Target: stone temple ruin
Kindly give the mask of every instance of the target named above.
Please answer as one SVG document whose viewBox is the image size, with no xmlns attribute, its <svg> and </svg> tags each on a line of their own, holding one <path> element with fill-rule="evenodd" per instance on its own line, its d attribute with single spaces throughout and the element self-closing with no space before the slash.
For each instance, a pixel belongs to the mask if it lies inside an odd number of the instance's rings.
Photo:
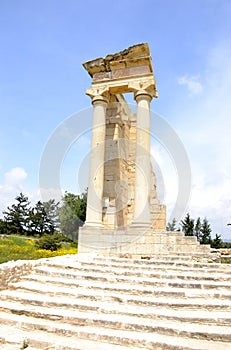
<svg viewBox="0 0 231 350">
<path fill-rule="evenodd" d="M 153 171 L 150 159 L 150 104 L 153 98 L 158 98 L 149 47 L 147 43 L 135 45 L 118 53 L 86 62 L 82 64 L 92 78 L 92 87 L 86 90 L 86 94 L 92 99 L 93 111 L 92 139 L 90 161 L 87 210 L 86 222 L 79 234 L 79 253 L 95 251 L 100 249 L 103 254 L 123 255 L 128 253 L 133 257 L 140 257 L 144 255 L 177 253 L 178 252 L 205 253 L 210 251 L 209 246 L 200 246 L 195 237 L 185 237 L 182 232 L 166 232 L 166 207 L 159 202 L 157 195 L 155 175 Z M 134 93 L 134 98 L 136 102 L 136 114 L 132 113 L 123 95 L 127 93 Z"/>
<path fill-rule="evenodd" d="M 117 54 L 85 63 L 85 67 L 93 79 L 92 89 L 88 89 L 87 93 L 92 99 L 94 109 L 87 214 L 87 219 L 79 234 L 79 253 L 89 252 L 89 254 L 75 254 L 35 260 L 13 261 L 0 265 L 0 350 L 34 349 L 85 350 L 173 349 L 178 350 L 227 350 L 231 348 L 231 300 L 230 265 L 214 263 L 210 261 L 194 262 L 209 255 L 209 246 L 200 246 L 195 237 L 185 237 L 182 232 L 165 232 L 165 207 L 159 203 L 156 193 L 155 177 L 150 165 L 149 138 L 149 105 L 152 98 L 157 97 L 148 44 L 141 44 Z M 132 115 L 121 93 L 134 91 L 137 108 L 136 115 Z M 150 259 L 135 259 L 141 257 L 150 257 Z"/>
</svg>

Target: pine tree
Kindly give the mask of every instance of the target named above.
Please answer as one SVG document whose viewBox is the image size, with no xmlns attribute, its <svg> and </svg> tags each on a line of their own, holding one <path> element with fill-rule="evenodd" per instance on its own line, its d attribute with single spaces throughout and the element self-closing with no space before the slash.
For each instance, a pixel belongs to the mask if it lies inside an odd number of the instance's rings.
<svg viewBox="0 0 231 350">
<path fill-rule="evenodd" d="M 211 242 L 211 231 L 212 231 L 210 227 L 210 223 L 209 225 L 207 218 L 204 218 L 201 228 L 200 235 L 201 235 L 201 239 L 200 243 L 203 244 L 210 244 Z"/>
<path fill-rule="evenodd" d="M 196 221 L 196 222 L 194 230 L 194 234 L 197 238 L 198 241 L 201 242 L 201 220 L 199 216 Z"/>
<path fill-rule="evenodd" d="M 8 233 L 7 232 L 6 224 L 5 220 L 1 219 L 0 220 L 0 235 L 4 235 Z"/>
<path fill-rule="evenodd" d="M 28 234 L 28 225 L 30 208 L 29 207 L 30 204 L 27 197 L 20 193 L 15 199 L 17 204 L 13 204 L 11 207 L 7 207 L 7 211 L 3 211 L 4 217 L 4 221 L 6 224 L 6 230 L 7 234 L 11 234 L 26 235 Z"/>
<path fill-rule="evenodd" d="M 30 234 L 34 236 L 36 235 L 41 236 L 46 233 L 47 234 L 53 234 L 56 229 L 57 229 L 58 209 L 58 204 L 56 204 L 54 200 L 49 200 L 48 202 L 44 202 L 38 201 L 34 207 L 30 210 L 29 221 L 29 226 Z"/>
<path fill-rule="evenodd" d="M 193 236 L 194 234 L 194 219 L 191 219 L 189 214 L 188 212 L 184 220 L 181 221 L 182 230 L 185 234 L 187 236 Z"/>
<path fill-rule="evenodd" d="M 213 239 L 211 243 L 211 247 L 217 249 L 222 248 L 222 242 L 223 244 L 221 237 L 221 235 L 216 234 L 214 239 Z"/>
<path fill-rule="evenodd" d="M 167 227 L 166 225 L 166 230 L 169 231 L 176 231 L 177 227 L 176 229 L 176 224 L 177 222 L 175 218 L 171 221 L 173 222 L 168 222 Z"/>
<path fill-rule="evenodd" d="M 58 231 L 59 223 L 59 203 L 56 203 L 54 199 L 52 199 L 44 203 L 43 201 L 43 203 L 46 213 L 47 218 L 45 227 L 47 232 L 52 233 L 54 233 L 57 229 Z"/>
</svg>

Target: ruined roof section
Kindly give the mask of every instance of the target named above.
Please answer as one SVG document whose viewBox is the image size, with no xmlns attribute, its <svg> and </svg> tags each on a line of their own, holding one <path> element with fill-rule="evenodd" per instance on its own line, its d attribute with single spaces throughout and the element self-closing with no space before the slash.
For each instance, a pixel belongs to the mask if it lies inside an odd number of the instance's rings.
<svg viewBox="0 0 231 350">
<path fill-rule="evenodd" d="M 115 61 L 127 59 L 131 59 L 141 57 L 150 56 L 150 52 L 149 47 L 147 43 L 142 43 L 140 44 L 134 45 L 124 50 L 114 54 L 110 54 L 105 57 L 105 61 Z"/>
<path fill-rule="evenodd" d="M 146 67 L 146 73 L 153 73 L 153 71 L 150 53 L 149 47 L 147 43 L 143 43 L 141 44 L 137 44 L 117 53 L 108 55 L 104 58 L 99 58 L 83 63 L 84 68 L 86 69 L 89 74 L 94 80 L 107 79 L 111 79 L 112 77 L 111 75 L 106 73 L 114 72 L 123 69 L 129 69 L 129 75 L 139 74 L 137 69 L 140 67 Z M 113 78 L 117 78 L 114 74 Z"/>
</svg>

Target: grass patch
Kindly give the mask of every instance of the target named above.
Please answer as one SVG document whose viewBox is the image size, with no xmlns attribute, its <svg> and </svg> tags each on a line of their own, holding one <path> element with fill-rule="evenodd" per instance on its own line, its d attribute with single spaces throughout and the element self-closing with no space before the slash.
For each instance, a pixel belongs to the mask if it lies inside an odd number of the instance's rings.
<svg viewBox="0 0 231 350">
<path fill-rule="evenodd" d="M 35 244 L 36 240 L 34 239 L 26 239 L 22 237 L 14 236 L 13 235 L 7 238 L 0 238 L 0 264 L 8 261 L 17 260 L 34 260 L 38 259 L 64 255 L 67 254 L 77 254 L 77 248 L 72 246 L 68 244 L 63 243 L 61 247 L 57 251 L 53 251 L 41 249 L 36 248 Z"/>
</svg>

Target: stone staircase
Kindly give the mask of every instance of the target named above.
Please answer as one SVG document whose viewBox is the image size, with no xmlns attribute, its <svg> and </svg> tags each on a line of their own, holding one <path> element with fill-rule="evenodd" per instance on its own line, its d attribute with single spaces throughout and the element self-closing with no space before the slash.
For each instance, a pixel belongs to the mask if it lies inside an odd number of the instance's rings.
<svg viewBox="0 0 231 350">
<path fill-rule="evenodd" d="M 107 258 L 93 254 L 83 254 L 44 259 L 32 262 L 23 262 L 0 265 L 1 280 L 0 303 L 0 350 L 17 350 L 21 349 L 36 350 L 40 349 L 73 350 L 106 350 L 147 349 L 216 350 L 231 349 L 231 265 L 190 261 L 187 256 L 179 256 L 156 257 L 149 260 L 143 259 Z"/>
</svg>

